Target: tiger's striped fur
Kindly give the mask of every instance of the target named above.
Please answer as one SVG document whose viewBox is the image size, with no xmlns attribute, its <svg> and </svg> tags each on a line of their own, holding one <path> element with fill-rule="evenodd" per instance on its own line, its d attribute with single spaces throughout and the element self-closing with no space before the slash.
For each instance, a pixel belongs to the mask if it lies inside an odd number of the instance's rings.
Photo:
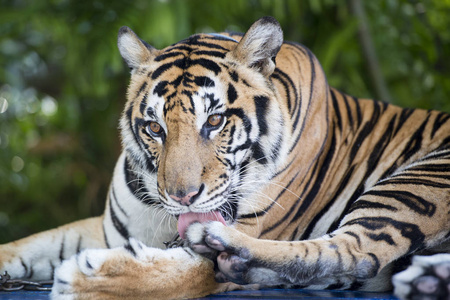
<svg viewBox="0 0 450 300">
<path fill-rule="evenodd" d="M 443 112 L 401 108 L 385 103 L 348 96 L 328 86 L 325 76 L 315 56 L 302 45 L 283 41 L 280 27 L 273 18 L 263 18 L 256 22 L 244 36 L 232 34 L 198 34 L 160 51 L 141 41 L 129 28 L 122 28 L 119 34 L 119 48 L 132 73 L 127 102 L 120 123 L 124 150 L 117 163 L 104 216 L 33 236 L 22 241 L 0 246 L 1 266 L 17 277 L 51 277 L 54 268 L 63 260 L 85 248 L 120 247 L 113 250 L 87 250 L 67 261 L 57 270 L 53 296 L 106 298 L 115 296 L 171 298 L 194 297 L 236 287 L 231 284 L 219 284 L 214 281 L 211 261 L 187 248 L 180 248 L 163 251 L 146 246 L 159 248 L 176 233 L 176 216 L 191 212 L 208 214 L 212 211 L 220 212 L 228 226 L 216 222 L 191 224 L 187 230 L 186 243 L 195 251 L 212 258 L 216 264 L 216 280 L 245 284 L 299 286 L 348 289 L 385 290 L 390 288 L 390 272 L 402 258 L 425 251 L 448 252 L 450 192 L 450 116 Z M 219 116 L 221 123 L 210 125 L 210 116 Z M 53 250 L 43 250 L 43 241 Z"/>
</svg>

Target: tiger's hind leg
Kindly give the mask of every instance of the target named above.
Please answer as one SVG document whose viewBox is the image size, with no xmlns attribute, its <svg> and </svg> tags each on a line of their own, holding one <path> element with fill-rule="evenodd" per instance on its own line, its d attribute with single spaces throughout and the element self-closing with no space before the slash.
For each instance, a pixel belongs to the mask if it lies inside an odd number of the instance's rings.
<svg viewBox="0 0 450 300">
<path fill-rule="evenodd" d="M 402 299 L 450 299 L 450 254 L 437 254 L 432 256 L 414 256 L 412 265 L 405 270 L 393 276 L 394 291 L 395 295 Z"/>
<path fill-rule="evenodd" d="M 17 278 L 37 280 L 48 280 L 52 278 L 55 268 L 59 266 L 63 260 L 67 259 L 85 248 L 106 248 L 105 244 L 102 224 L 103 217 L 96 217 L 75 222 L 53 229 L 35 234 L 31 236 L 6 244 L 0 246 L 0 271 L 2 275 L 6 270 L 12 278 Z"/>
</svg>

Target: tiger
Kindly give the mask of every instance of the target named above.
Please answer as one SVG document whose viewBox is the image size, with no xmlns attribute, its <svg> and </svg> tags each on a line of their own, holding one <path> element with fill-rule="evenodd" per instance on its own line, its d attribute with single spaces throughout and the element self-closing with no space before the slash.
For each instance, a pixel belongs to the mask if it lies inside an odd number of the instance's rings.
<svg viewBox="0 0 450 300">
<path fill-rule="evenodd" d="M 118 48 L 131 73 L 126 104 L 119 123 L 123 149 L 115 167 L 103 215 L 75 222 L 0 246 L 0 270 L 8 272 L 13 278 L 54 279 L 51 295 L 52 299 L 162 299 L 191 298 L 237 289 L 288 288 L 388 291 L 392 289 L 392 274 L 401 271 L 393 280 L 396 294 L 403 298 L 415 297 L 421 293 L 441 298 L 450 297 L 446 287 L 450 271 L 449 249 L 450 225 L 450 115 L 440 111 L 402 108 L 387 103 L 350 96 L 330 87 L 318 60 L 309 49 L 298 43 L 284 41 L 281 25 L 272 17 L 263 17 L 255 22 L 246 33 L 195 34 L 162 50 L 158 50 L 142 40 L 129 27 L 121 27 L 118 36 Z M 403 271 L 414 254 L 413 266 Z"/>
</svg>

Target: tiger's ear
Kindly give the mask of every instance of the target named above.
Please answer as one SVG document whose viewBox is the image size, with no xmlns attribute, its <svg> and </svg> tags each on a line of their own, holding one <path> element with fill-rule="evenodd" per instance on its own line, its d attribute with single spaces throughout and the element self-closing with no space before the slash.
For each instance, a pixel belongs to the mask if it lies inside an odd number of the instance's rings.
<svg viewBox="0 0 450 300">
<path fill-rule="evenodd" d="M 277 20 L 272 17 L 263 17 L 254 23 L 249 29 L 236 47 L 232 52 L 235 59 L 248 66 L 257 69 L 266 76 L 270 76 L 275 68 L 275 58 L 283 42 L 283 32 Z"/>
<path fill-rule="evenodd" d="M 129 67 L 131 69 L 135 69 L 143 63 L 148 60 L 153 56 L 152 54 L 156 49 L 140 39 L 131 29 L 126 26 L 120 28 L 118 35 L 118 47 L 122 57 Z"/>
</svg>

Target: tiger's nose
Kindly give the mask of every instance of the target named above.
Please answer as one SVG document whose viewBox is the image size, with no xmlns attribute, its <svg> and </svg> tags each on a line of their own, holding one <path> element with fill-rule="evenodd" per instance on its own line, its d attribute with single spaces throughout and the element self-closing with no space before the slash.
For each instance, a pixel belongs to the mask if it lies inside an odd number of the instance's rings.
<svg viewBox="0 0 450 300">
<path fill-rule="evenodd" d="M 188 206 L 192 204 L 196 199 L 196 197 L 195 196 L 199 194 L 199 193 L 198 189 L 197 191 L 192 191 L 185 195 L 179 195 L 182 193 L 177 193 L 177 195 L 172 195 L 174 194 L 169 195 L 170 197 L 171 198 L 176 201 L 183 205 Z"/>
</svg>

